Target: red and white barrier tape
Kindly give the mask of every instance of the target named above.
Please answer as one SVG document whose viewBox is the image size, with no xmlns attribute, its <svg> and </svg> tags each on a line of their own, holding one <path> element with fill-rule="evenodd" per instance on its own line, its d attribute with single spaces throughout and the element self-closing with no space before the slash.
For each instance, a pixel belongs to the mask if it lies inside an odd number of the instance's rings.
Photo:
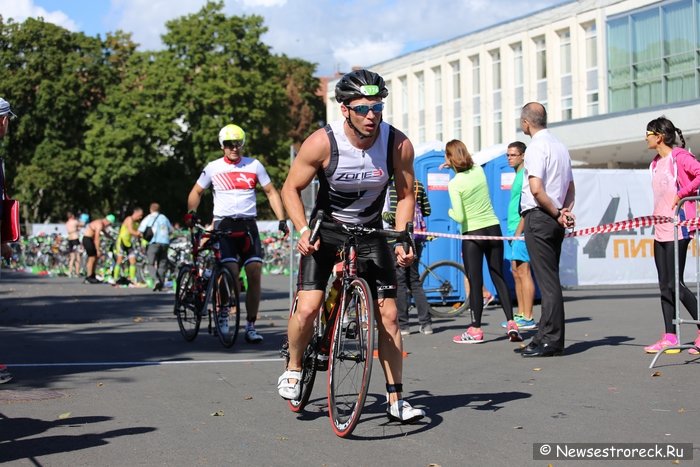
<svg viewBox="0 0 700 467">
<path fill-rule="evenodd" d="M 643 227 L 648 227 L 653 225 L 673 222 L 673 218 L 662 216 L 642 216 L 635 218 L 574 231 L 567 233 L 564 237 L 576 237 L 592 235 L 602 233 L 608 233 L 633 229 Z M 523 237 L 505 236 L 490 236 L 453 234 L 425 231 L 415 231 L 415 234 L 424 235 L 430 237 L 449 238 L 461 240 L 523 240 Z M 700 225 L 700 217 L 678 222 L 678 226 L 695 226 Z"/>
</svg>

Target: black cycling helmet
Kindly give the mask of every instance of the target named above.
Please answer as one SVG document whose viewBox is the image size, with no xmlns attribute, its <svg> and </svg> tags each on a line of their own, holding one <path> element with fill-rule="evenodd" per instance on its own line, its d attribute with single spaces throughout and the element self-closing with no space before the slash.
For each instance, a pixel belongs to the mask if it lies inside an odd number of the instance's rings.
<svg viewBox="0 0 700 467">
<path fill-rule="evenodd" d="M 344 75 L 337 83 L 335 89 L 335 96 L 338 103 L 347 103 L 356 98 L 379 96 L 377 97 L 386 98 L 389 92 L 386 87 L 384 79 L 379 74 L 364 69 L 359 70 L 355 70 Z"/>
</svg>

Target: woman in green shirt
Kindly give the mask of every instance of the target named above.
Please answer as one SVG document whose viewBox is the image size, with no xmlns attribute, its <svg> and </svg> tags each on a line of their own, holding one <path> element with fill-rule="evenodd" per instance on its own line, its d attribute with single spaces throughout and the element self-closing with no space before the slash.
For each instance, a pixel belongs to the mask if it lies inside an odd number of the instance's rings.
<svg viewBox="0 0 700 467">
<path fill-rule="evenodd" d="M 446 164 L 455 171 L 455 175 L 448 184 L 448 190 L 452 207 L 448 211 L 449 216 L 461 225 L 462 235 L 475 235 L 500 237 L 502 232 L 490 200 L 486 178 L 482 167 L 475 164 L 464 143 L 458 140 L 452 140 L 446 144 Z M 514 320 L 510 295 L 502 273 L 502 268 L 504 248 L 502 240 L 462 240 L 462 258 L 472 292 L 482 290 L 483 282 L 482 264 L 485 257 L 494 284 L 507 319 L 507 333 L 511 341 L 516 342 L 522 341 L 517 325 Z M 472 325 L 463 333 L 453 338 L 454 343 L 483 343 L 483 333 L 481 329 L 481 320 L 483 309 L 482 297 L 471 292 L 469 299 L 474 318 Z"/>
</svg>

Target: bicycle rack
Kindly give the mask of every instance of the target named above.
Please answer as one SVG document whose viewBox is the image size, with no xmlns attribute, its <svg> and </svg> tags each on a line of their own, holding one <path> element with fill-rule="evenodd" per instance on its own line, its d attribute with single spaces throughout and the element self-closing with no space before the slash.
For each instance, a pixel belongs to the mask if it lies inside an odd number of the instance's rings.
<svg viewBox="0 0 700 467">
<path fill-rule="evenodd" d="M 677 205 L 674 217 L 674 270 L 675 288 L 674 293 L 675 317 L 673 321 L 675 325 L 676 334 L 679 344 L 675 346 L 671 346 L 657 352 L 650 364 L 649 369 L 653 368 L 656 362 L 665 351 L 676 349 L 681 350 L 695 348 L 700 351 L 694 344 L 681 344 L 681 324 L 700 324 L 700 320 L 687 319 L 681 318 L 680 313 L 681 302 L 680 301 L 680 276 L 678 264 L 679 260 L 678 235 L 679 212 L 684 203 L 689 201 L 696 202 L 700 201 L 700 196 L 692 196 L 681 199 Z M 697 237 L 700 232 L 696 232 L 693 242 L 695 243 L 696 273 L 696 297 L 698 305 L 696 311 L 700 318 L 700 238 Z"/>
</svg>

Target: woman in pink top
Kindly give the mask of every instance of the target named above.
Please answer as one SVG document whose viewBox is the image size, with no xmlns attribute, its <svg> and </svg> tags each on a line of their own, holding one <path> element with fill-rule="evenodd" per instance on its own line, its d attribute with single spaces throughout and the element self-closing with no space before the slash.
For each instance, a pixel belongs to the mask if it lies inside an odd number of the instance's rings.
<svg viewBox="0 0 700 467">
<path fill-rule="evenodd" d="M 652 187 L 654 198 L 654 215 L 673 217 L 679 201 L 684 197 L 696 195 L 700 184 L 700 163 L 685 147 L 685 142 L 681 130 L 675 127 L 673 123 L 663 116 L 648 123 L 646 130 L 646 140 L 649 148 L 658 152 L 650 166 L 652 177 Z M 673 223 L 657 224 L 654 230 L 654 256 L 658 274 L 662 311 L 665 327 L 665 332 L 659 341 L 644 348 L 647 353 L 655 353 L 668 347 L 678 345 L 678 340 L 673 322 L 675 315 L 675 300 L 674 241 Z M 680 280 L 679 287 L 681 301 L 694 320 L 698 319 L 697 300 L 693 292 L 688 289 L 683 280 L 684 271 L 688 247 L 696 227 L 678 227 L 679 261 L 678 267 Z M 686 202 L 678 213 L 681 220 L 696 217 L 695 202 Z M 694 345 L 700 348 L 700 324 Z M 679 353 L 679 349 L 672 349 L 666 353 Z M 690 349 L 689 353 L 698 354 L 698 350 Z M 680 146 L 676 146 L 676 135 L 680 141 Z"/>
</svg>

